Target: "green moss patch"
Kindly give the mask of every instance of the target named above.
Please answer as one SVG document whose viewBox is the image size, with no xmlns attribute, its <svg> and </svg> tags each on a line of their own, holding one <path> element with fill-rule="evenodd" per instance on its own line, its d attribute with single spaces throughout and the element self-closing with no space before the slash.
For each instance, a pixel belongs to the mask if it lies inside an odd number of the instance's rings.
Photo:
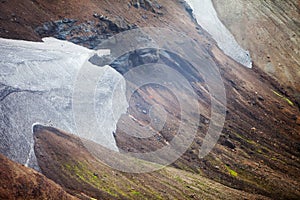
<svg viewBox="0 0 300 200">
<path fill-rule="evenodd" d="M 238 176 L 238 173 L 229 167 L 230 166 L 225 165 L 226 170 L 227 169 L 231 176 L 236 177 Z"/>
<path fill-rule="evenodd" d="M 285 100 L 289 105 L 294 106 L 294 104 L 291 100 L 284 96 L 273 90 L 272 91 L 273 93 L 278 96 Z"/>
<path fill-rule="evenodd" d="M 141 193 L 135 190 L 132 190 L 131 193 L 131 195 L 136 196 L 140 196 L 141 194 Z"/>
</svg>

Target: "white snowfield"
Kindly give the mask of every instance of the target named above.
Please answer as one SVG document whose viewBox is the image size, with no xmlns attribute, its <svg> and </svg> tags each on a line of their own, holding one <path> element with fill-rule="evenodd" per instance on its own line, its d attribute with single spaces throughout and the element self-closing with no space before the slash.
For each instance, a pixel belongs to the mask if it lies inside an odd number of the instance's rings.
<svg viewBox="0 0 300 200">
<path fill-rule="evenodd" d="M 126 111 L 128 105 L 126 100 L 125 93 L 126 86 L 121 75 L 109 66 L 99 67 L 88 62 L 88 59 L 96 53 L 99 55 L 103 54 L 102 50 L 96 52 L 69 42 L 59 40 L 52 38 L 44 38 L 42 42 L 34 42 L 4 39 L 0 39 L 0 139 L 0 152 L 13 160 L 34 168 L 38 168 L 37 162 L 33 149 L 33 142 L 32 125 L 36 123 L 53 126 L 94 141 L 114 151 L 118 151 L 113 134 L 116 128 L 116 124 L 120 115 Z M 82 108 L 91 107 L 96 114 L 98 125 L 103 127 L 83 134 L 78 132 L 74 118 L 73 111 L 73 104 L 72 100 L 74 87 L 77 81 L 77 76 L 82 66 L 87 63 L 98 72 L 99 76 L 93 94 L 94 100 L 77 102 L 77 106 Z M 86 109 L 77 109 L 76 114 L 81 120 L 86 120 L 81 124 L 86 124 L 86 127 L 79 127 L 79 130 L 83 130 L 90 126 L 91 121 L 86 115 Z M 83 88 L 76 89 L 77 95 L 82 93 L 81 97 L 84 101 L 88 88 Z M 112 101 L 113 95 L 120 97 L 120 106 L 112 107 Z M 115 94 L 112 94 L 111 88 L 115 88 Z M 90 77 L 82 77 L 88 79 Z"/>
<path fill-rule="evenodd" d="M 237 42 L 234 37 L 231 33 L 219 19 L 216 11 L 213 5 L 212 0 L 185 0 L 190 5 L 193 10 L 193 13 L 199 25 L 203 28 L 212 36 L 224 53 L 239 63 L 245 66 L 245 67 L 252 68 L 252 63 L 251 58 L 249 52 L 243 49 Z"/>
</svg>

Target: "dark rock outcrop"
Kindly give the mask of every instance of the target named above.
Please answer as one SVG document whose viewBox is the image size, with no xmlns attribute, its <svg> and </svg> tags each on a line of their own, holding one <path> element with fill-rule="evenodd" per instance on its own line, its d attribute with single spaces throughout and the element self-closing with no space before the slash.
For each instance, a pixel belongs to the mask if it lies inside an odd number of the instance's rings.
<svg viewBox="0 0 300 200">
<path fill-rule="evenodd" d="M 157 1 L 143 0 L 133 0 L 128 3 L 138 9 L 140 8 L 144 9 L 148 11 L 151 11 L 153 13 L 161 13 L 156 10 L 158 10 L 162 8 L 162 7 Z"/>
<path fill-rule="evenodd" d="M 80 45 L 93 49 L 103 41 L 114 34 L 124 31 L 132 29 L 136 27 L 136 25 L 128 23 L 126 20 L 120 17 L 117 17 L 113 19 L 109 19 L 108 17 L 94 13 L 93 15 L 96 20 L 94 21 L 88 21 L 81 23 L 74 19 L 70 19 L 66 18 L 59 20 L 55 21 L 45 22 L 42 26 L 38 26 L 35 30 L 37 34 L 41 37 L 46 37 L 51 36 L 63 40 L 67 40 Z"/>
<path fill-rule="evenodd" d="M 187 11 L 191 18 L 194 22 L 198 22 L 197 21 L 194 14 L 193 15 L 193 10 L 189 4 L 184 0 L 180 0 L 180 2 L 184 7 L 186 11 Z"/>
</svg>

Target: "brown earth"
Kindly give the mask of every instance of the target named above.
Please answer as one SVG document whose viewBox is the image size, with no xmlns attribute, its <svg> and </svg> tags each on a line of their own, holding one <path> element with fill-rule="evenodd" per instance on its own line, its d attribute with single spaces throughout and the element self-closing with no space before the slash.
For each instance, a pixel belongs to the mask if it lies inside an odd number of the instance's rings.
<svg viewBox="0 0 300 200">
<path fill-rule="evenodd" d="M 224 82 L 227 98 L 227 113 L 225 125 L 219 142 L 211 153 L 203 159 L 198 159 L 198 152 L 207 129 L 210 116 L 210 97 L 200 74 L 191 83 L 199 95 L 198 99 L 201 110 L 201 118 L 198 132 L 193 144 L 189 149 L 173 166 L 180 169 L 198 178 L 199 174 L 231 187 L 253 193 L 257 193 L 277 199 L 298 199 L 300 195 L 300 180 L 298 175 L 300 170 L 300 132 L 299 119 L 300 113 L 297 104 L 297 93 L 290 93 L 297 90 L 297 56 L 287 48 L 266 49 L 261 44 L 262 40 L 266 41 L 270 38 L 275 38 L 272 44 L 278 45 L 279 40 L 271 30 L 268 36 L 262 34 L 260 40 L 253 38 L 255 34 L 251 34 L 242 40 L 229 24 L 229 27 L 242 45 L 251 44 L 249 48 L 254 60 L 254 69 L 246 69 L 224 55 L 205 31 L 195 25 L 189 15 L 178 1 L 158 1 L 163 7 L 156 12 L 129 7 L 126 1 L 102 1 L 98 0 L 90 1 L 32 1 L 26 0 L 21 2 L 15 1 L 1 1 L 0 10 L 1 37 L 35 40 L 41 39 L 33 30 L 45 22 L 65 18 L 73 18 L 83 22 L 87 20 L 95 20 L 92 14 L 97 13 L 113 18 L 120 16 L 130 23 L 140 26 L 157 26 L 179 31 L 188 35 L 195 41 L 200 49 L 197 53 L 204 55 L 218 66 Z M 176 103 L 169 95 L 168 91 L 152 86 L 147 86 L 138 91 L 127 114 L 123 116 L 118 123 L 116 138 L 119 148 L 125 151 L 150 151 L 165 145 L 166 141 L 171 140 L 174 134 L 171 130 L 175 130 L 180 122 L 176 114 L 177 110 Z M 136 107 L 137 103 L 144 105 L 151 105 L 158 103 L 171 113 L 167 128 L 156 134 L 163 137 L 160 141 L 154 138 L 147 140 L 142 140 L 128 136 L 124 130 L 132 130 L 132 127 L 122 126 L 122 121 L 126 126 L 134 119 L 138 119 L 134 122 L 142 125 L 147 124 L 148 118 Z M 80 190 L 79 185 L 73 186 L 67 178 L 61 179 L 50 173 L 54 167 L 56 174 L 69 173 L 75 169 L 69 171 L 62 168 L 63 163 L 51 164 L 48 159 L 41 156 L 39 162 L 45 174 L 70 190 Z M 289 63 L 292 68 L 285 68 L 291 74 L 292 80 L 296 82 L 290 85 L 292 89 L 286 89 L 285 78 L 281 79 L 279 71 L 283 69 L 275 62 Z M 264 51 L 270 51 L 270 58 L 276 73 L 272 74 L 266 70 L 263 57 L 269 53 Z M 97 193 L 98 196 L 112 197 L 110 193 L 102 190 L 102 193 Z M 289 61 L 282 59 L 282 55 L 290 54 L 294 58 Z M 297 33 L 298 26 L 292 25 L 289 29 Z M 59 156 L 65 152 L 59 149 L 53 154 Z M 80 166 L 75 158 L 72 162 L 72 167 Z M 270 23 L 260 23 L 267 30 Z M 253 32 L 258 31 L 257 26 L 250 26 Z M 279 26 L 281 31 L 286 32 L 284 27 Z M 269 16 L 270 12 L 260 13 Z M 126 192 L 120 196 L 131 195 Z M 147 19 L 143 19 L 142 15 L 147 15 Z M 193 122 L 185 122 L 188 126 Z M 35 152 L 39 154 L 40 148 Z M 226 25 L 226 20 L 221 17 Z M 62 144 L 60 148 L 66 148 Z"/>
<path fill-rule="evenodd" d="M 81 139 L 73 135 L 68 134 L 52 127 L 36 126 L 34 131 L 35 139 L 35 150 L 37 154 L 38 161 L 42 171 L 47 177 L 58 183 L 70 193 L 83 199 L 87 196 L 99 199 L 267 199 L 266 197 L 250 194 L 230 188 L 210 180 L 202 176 L 170 167 L 166 167 L 156 172 L 137 174 L 125 173 L 114 170 L 93 157 L 85 147 Z"/>
<path fill-rule="evenodd" d="M 201 81 L 191 84 L 195 85 L 194 89 L 200 94 L 199 101 L 201 110 L 200 125 L 194 143 L 184 155 L 172 165 L 175 167 L 196 173 L 202 174 L 226 185 L 250 192 L 263 194 L 275 198 L 296 198 L 300 195 L 299 186 L 299 144 L 299 126 L 296 121 L 299 114 L 298 108 L 289 104 L 283 97 L 279 97 L 274 91 L 278 91 L 279 84 L 255 66 L 252 70 L 237 66 L 229 59 L 224 59 L 219 49 L 215 48 L 211 50 L 216 54 L 216 63 L 220 58 L 222 63 L 226 63 L 225 66 L 219 65 L 226 89 L 227 101 L 227 114 L 223 134 L 212 152 L 202 160 L 197 157 L 207 129 L 209 116 L 209 95 L 205 90 Z M 182 123 L 191 128 L 195 123 L 194 119 L 187 122 L 178 119 L 177 101 L 164 88 L 153 86 L 145 86 L 135 93 L 132 99 L 128 113 L 119 120 L 116 135 L 118 147 L 126 152 L 142 152 L 153 151 L 162 147 L 173 138 L 178 128 L 178 124 Z M 156 104 L 163 106 L 169 114 L 164 129 L 156 133 L 154 137 L 143 139 L 133 137 L 127 134 L 137 131 L 132 128 L 149 124 L 149 118 L 141 111 L 140 107 L 150 107 Z M 234 149 L 227 144 L 226 143 L 234 144 Z M 193 113 L 192 107 L 189 113 Z"/>
<path fill-rule="evenodd" d="M 54 1 L 40 0 L 25 0 L 21 2 L 14 0 L 9 1 L 3 0 L 0 5 L 1 12 L 0 15 L 0 36 L 6 38 L 21 39 L 38 41 L 41 39 L 34 30 L 36 27 L 40 26 L 45 22 L 59 20 L 63 18 L 71 18 L 76 19 L 81 22 L 91 21 L 95 21 L 94 14 L 104 15 L 110 18 L 122 17 L 131 23 L 143 27 L 147 26 L 168 28 L 180 31 L 184 30 L 188 27 L 193 29 L 194 35 L 197 31 L 193 28 L 196 26 L 192 21 L 187 13 L 183 13 L 183 5 L 177 1 L 173 1 L 169 3 L 165 1 L 157 1 L 161 6 L 156 13 L 140 8 L 139 10 L 133 6 L 129 6 L 129 1 L 120 1 L 114 0 L 110 1 L 106 0 L 97 0 L 85 1 L 81 0 L 77 1 L 67 0 L 63 1 L 59 0 Z M 147 16 L 147 20 L 143 18 L 142 15 Z M 189 34 L 190 30 L 185 32 Z"/>
<path fill-rule="evenodd" d="M 21 199 L 59 199 L 66 200 L 77 199 L 76 197 L 72 196 L 66 192 L 57 184 L 43 175 L 30 168 L 24 166 L 14 162 L 8 159 L 4 156 L 0 154 L 0 199 L 6 200 Z"/>
<path fill-rule="evenodd" d="M 221 20 L 229 29 L 234 35 L 237 40 L 245 49 L 249 49 L 251 56 L 258 67 L 279 81 L 283 87 L 288 88 L 289 94 L 296 97 L 299 105 L 300 99 L 300 14 L 300 4 L 298 0 L 283 1 L 279 0 L 272 1 L 230 0 L 213 0 L 216 9 Z"/>
</svg>

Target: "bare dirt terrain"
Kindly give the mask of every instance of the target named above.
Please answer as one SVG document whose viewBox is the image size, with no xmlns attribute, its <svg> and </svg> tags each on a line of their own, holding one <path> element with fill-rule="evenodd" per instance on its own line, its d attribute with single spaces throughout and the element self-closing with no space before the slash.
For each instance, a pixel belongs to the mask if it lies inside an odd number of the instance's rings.
<svg viewBox="0 0 300 200">
<path fill-rule="evenodd" d="M 145 174 L 132 174 L 120 172 L 112 169 L 94 158 L 85 148 L 80 138 L 71 135 L 51 127 L 44 127 L 40 126 L 35 128 L 35 148 L 40 165 L 43 172 L 47 176 L 64 187 L 70 193 L 81 198 L 87 197 L 87 196 L 99 199 L 217 199 L 268 199 L 265 197 L 246 193 L 225 186 L 198 175 L 171 167 L 167 167 L 159 171 Z"/>
<path fill-rule="evenodd" d="M 295 0 L 287 1 L 282 1 L 278 0 L 274 1 L 264 1 L 220 0 L 213 0 L 215 6 L 221 20 L 231 31 L 235 36 L 238 41 L 244 48 L 249 49 L 255 63 L 260 68 L 265 72 L 274 77 L 286 88 L 289 88 L 290 95 L 297 97 L 297 101 L 300 101 L 300 44 L 300 6 L 299 1 Z"/>
<path fill-rule="evenodd" d="M 105 198 L 132 198 L 141 195 L 148 197 L 167 198 L 219 198 L 238 199 L 243 195 L 251 199 L 257 197 L 247 196 L 248 192 L 276 199 L 299 199 L 300 195 L 300 134 L 300 122 L 299 101 L 297 101 L 299 63 L 297 53 L 297 41 L 299 26 L 292 22 L 288 29 L 282 24 L 277 26 L 260 19 L 260 15 L 273 16 L 269 12 L 259 11 L 259 15 L 253 15 L 247 11 L 248 19 L 239 23 L 257 22 L 259 26 L 254 24 L 245 26 L 251 35 L 239 35 L 240 26 L 230 24 L 230 18 L 220 17 L 244 48 L 249 49 L 254 61 L 253 69 L 247 69 L 225 56 L 206 32 L 196 25 L 180 1 L 157 1 L 161 7 L 156 7 L 152 9 L 136 8 L 128 1 L 106 1 L 102 0 L 86 1 L 33 1 L 25 0 L 21 2 L 15 0 L 9 1 L 0 2 L 0 37 L 38 41 L 43 36 L 62 36 L 63 34 L 54 28 L 52 32 L 46 31 L 42 34 L 36 33 L 37 27 L 43 27 L 44 23 L 65 19 L 76 19 L 76 25 L 99 22 L 98 14 L 106 16 L 119 28 L 113 29 L 108 24 L 99 23 L 108 29 L 100 30 L 108 36 L 122 31 L 123 23 L 143 27 L 150 26 L 167 28 L 181 32 L 189 36 L 201 48 L 196 53 L 206 56 L 208 60 L 214 62 L 219 69 L 225 85 L 227 100 L 226 121 L 220 140 L 211 153 L 203 159 L 199 159 L 198 153 L 209 124 L 210 112 L 210 98 L 201 74 L 185 74 L 198 95 L 198 102 L 201 109 L 200 125 L 194 142 L 185 154 L 172 165 L 175 169 L 169 167 L 159 172 L 137 176 L 116 172 L 98 163 L 99 169 L 93 168 L 93 158 L 85 152 L 77 139 L 62 133 L 63 137 L 53 133 L 58 131 L 42 129 L 35 150 L 43 173 L 73 194 Z M 174 136 L 172 130 L 178 126 L 177 105 L 167 90 L 149 85 L 136 92 L 128 113 L 121 118 L 115 135 L 118 146 L 121 150 L 142 152 L 161 147 Z M 137 124 L 146 124 L 148 119 L 140 108 L 135 105 L 150 106 L 158 103 L 171 113 L 168 127 L 157 134 L 161 139 L 152 138 L 148 140 L 138 139 L 125 134 L 122 122 L 129 125 L 134 116 Z M 290 43 L 291 47 L 278 48 L 281 35 L 295 32 L 295 42 Z M 225 185 L 232 193 L 223 193 L 225 186 L 217 184 L 220 196 L 210 196 L 217 193 L 202 188 L 214 183 L 202 177 L 211 179 Z M 95 33 L 80 30 L 73 34 L 66 33 L 66 39 L 71 40 L 78 36 L 90 38 Z M 91 47 L 91 41 L 81 39 L 83 45 Z M 269 39 L 273 40 L 267 50 L 262 42 L 267 44 Z M 254 3 L 249 3 L 246 8 L 255 9 Z M 258 36 L 257 32 L 265 29 L 269 30 Z M 216 7 L 222 17 L 222 11 L 216 2 Z M 77 193 L 88 188 L 88 194 Z M 293 14 L 289 17 L 296 20 L 300 18 Z M 166 61 L 172 65 L 174 58 Z M 284 71 L 289 72 L 289 76 L 282 75 Z M 199 183 L 189 186 L 190 181 Z M 76 151 L 82 158 L 71 152 Z M 94 171 L 100 176 L 93 176 Z M 227 187 L 238 189 L 233 191 Z M 269 1 L 268 5 L 276 4 Z M 125 66 L 123 71 L 129 70 Z M 187 126 L 192 122 L 185 122 Z M 179 176 L 178 181 L 174 175 Z M 250 21 L 255 16 L 256 20 Z M 287 84 L 287 79 L 292 81 Z"/>
<path fill-rule="evenodd" d="M 13 162 L 8 159 L 2 155 L 0 155 L 0 199 L 58 199 L 69 200 L 73 199 L 73 200 L 77 199 L 66 192 L 57 184 L 43 175 L 39 173 L 34 170 Z"/>
</svg>

